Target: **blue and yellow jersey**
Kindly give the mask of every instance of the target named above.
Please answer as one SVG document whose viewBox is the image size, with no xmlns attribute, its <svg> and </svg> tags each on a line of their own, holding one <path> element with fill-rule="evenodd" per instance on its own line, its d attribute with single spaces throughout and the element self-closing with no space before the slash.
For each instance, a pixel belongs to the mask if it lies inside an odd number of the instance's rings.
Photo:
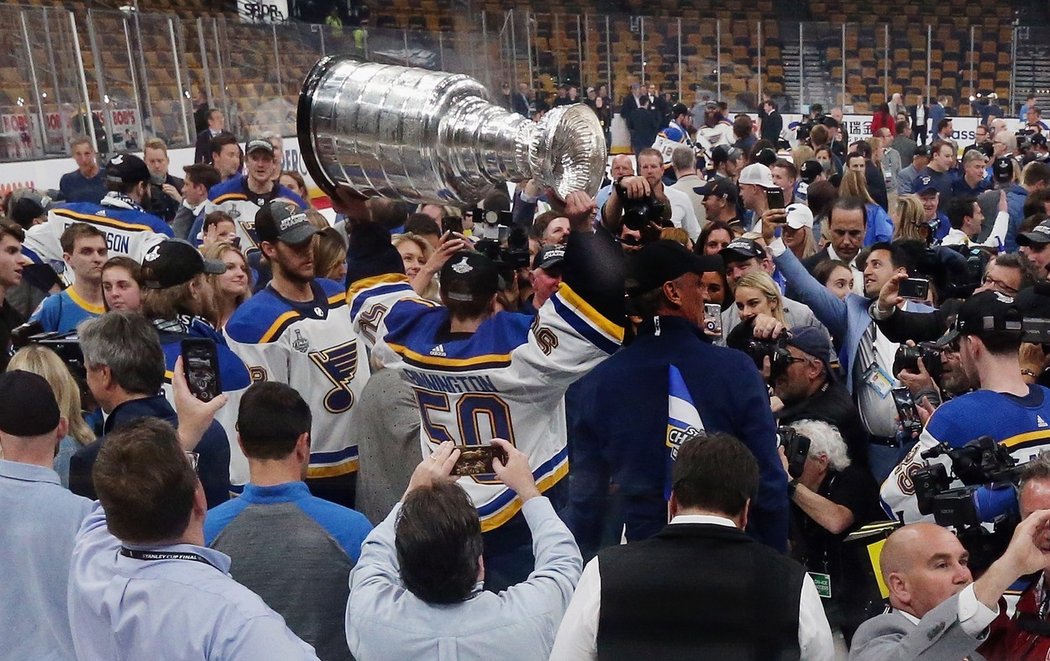
<svg viewBox="0 0 1050 661">
<path fill-rule="evenodd" d="M 314 300 L 307 303 L 289 302 L 270 287 L 266 287 L 238 308 L 224 329 L 229 346 L 247 365 L 253 381 L 280 381 L 296 389 L 310 406 L 313 416 L 309 477 L 331 477 L 357 471 L 358 454 L 352 431 L 354 407 L 370 374 L 366 351 L 351 326 L 344 287 L 333 281 L 319 278 L 313 284 Z M 247 464 L 238 447 L 232 450 L 231 482 L 242 485 L 247 479 Z"/>
<path fill-rule="evenodd" d="M 147 249 L 173 235 L 167 223 L 130 202 L 125 198 L 112 194 L 102 199 L 101 204 L 87 203 L 74 203 L 58 205 L 49 211 L 47 221 L 32 227 L 27 231 L 22 251 L 33 263 L 51 265 L 70 285 L 73 280 L 72 271 L 65 268 L 60 240 L 62 233 L 72 224 L 80 222 L 90 224 L 104 233 L 110 257 L 120 255 L 127 256 L 141 263 Z"/>
<path fill-rule="evenodd" d="M 502 311 L 482 323 L 474 333 L 450 333 L 447 309 L 415 296 L 403 275 L 387 274 L 354 282 L 349 291 L 351 314 L 361 335 L 375 341 L 373 359 L 398 370 L 414 392 L 421 419 L 421 456 L 428 454 L 441 442 L 452 441 L 458 445 L 488 444 L 493 438 L 505 438 L 527 455 L 540 490 L 545 492 L 568 474 L 564 394 L 568 386 L 617 349 L 623 339 L 623 328 L 604 317 L 565 283 L 544 305 L 535 318 Z M 512 518 L 520 510 L 520 500 L 491 474 L 459 479 L 480 512 L 483 532 L 493 530 Z"/>
<path fill-rule="evenodd" d="M 288 198 L 305 210 L 308 206 L 299 196 L 286 187 L 276 183 L 269 193 L 263 194 L 254 193 L 249 189 L 246 175 L 241 175 L 215 185 L 209 190 L 208 201 L 189 232 L 190 241 L 197 245 L 203 240 L 201 234 L 205 216 L 213 211 L 220 210 L 229 214 L 234 220 L 241 247 L 245 252 L 258 249 L 259 240 L 255 230 L 255 216 L 259 208 L 276 198 Z"/>
<path fill-rule="evenodd" d="M 943 442 L 956 449 L 982 436 L 988 436 L 1007 447 L 1014 458 L 1021 464 L 1032 460 L 1042 451 L 1050 449 L 1050 389 L 1032 384 L 1028 396 L 1020 397 L 987 390 L 978 390 L 950 400 L 937 409 L 929 420 L 916 445 L 892 472 L 881 487 L 881 496 L 885 507 L 896 520 L 900 514 L 905 524 L 927 519 L 932 522 L 932 516 L 924 516 L 918 511 L 913 474 L 933 461 L 943 463 L 951 476 L 950 460 L 944 456 L 926 460 L 920 454 Z M 953 480 L 952 488 L 963 486 L 959 480 Z"/>
</svg>

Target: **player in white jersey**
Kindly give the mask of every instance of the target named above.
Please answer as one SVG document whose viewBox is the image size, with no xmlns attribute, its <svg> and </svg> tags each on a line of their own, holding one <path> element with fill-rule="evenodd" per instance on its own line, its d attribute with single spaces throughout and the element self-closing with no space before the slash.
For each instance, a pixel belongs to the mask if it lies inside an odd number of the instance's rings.
<svg viewBox="0 0 1050 661">
<path fill-rule="evenodd" d="M 49 211 L 47 221 L 32 227 L 27 231 L 22 251 L 33 263 L 50 265 L 58 274 L 63 275 L 66 285 L 73 283 L 73 272 L 65 267 L 60 239 L 67 227 L 79 222 L 87 223 L 104 233 L 109 256 L 124 255 L 140 262 L 149 248 L 172 236 L 171 228 L 161 219 L 144 211 L 143 204 L 148 205 L 150 174 L 145 162 L 131 154 L 120 154 L 111 159 L 106 169 L 106 184 L 110 192 L 98 203 L 73 203 L 58 205 Z"/>
<path fill-rule="evenodd" d="M 288 201 L 276 200 L 259 209 L 255 225 L 262 251 L 272 266 L 273 278 L 267 286 L 238 308 L 224 329 L 230 348 L 245 362 L 254 381 L 270 380 L 285 383 L 300 391 L 314 413 L 307 481 L 315 495 L 353 508 L 357 465 L 357 449 L 352 436 L 353 408 L 370 373 L 364 348 L 351 328 L 343 285 L 329 280 L 315 279 L 312 238 L 316 232 L 303 211 Z M 238 447 L 231 452 L 234 479 L 245 460 Z"/>
<path fill-rule="evenodd" d="M 591 234 L 589 218 L 594 202 L 582 193 L 569 196 L 574 226 L 566 252 L 564 280 L 557 292 L 545 303 L 535 318 L 496 310 L 499 274 L 491 259 L 473 251 L 458 252 L 445 263 L 440 278 L 443 307 L 416 297 L 403 274 L 385 274 L 353 282 L 348 293 L 352 317 L 362 336 L 375 340 L 373 359 L 400 372 L 415 394 L 422 422 L 421 449 L 425 456 L 446 439 L 461 445 L 485 445 L 493 438 L 506 438 L 528 457 L 540 490 L 550 496 L 563 490 L 568 469 L 564 401 L 566 388 L 617 349 L 623 339 L 622 316 L 623 284 L 621 251 L 607 233 Z M 478 509 L 485 538 L 486 587 L 523 580 L 531 569 L 531 554 L 519 555 L 530 538 L 521 532 L 520 501 L 490 474 L 459 478 Z M 351 253 L 363 233 L 377 228 L 364 224 L 351 233 Z"/>
</svg>

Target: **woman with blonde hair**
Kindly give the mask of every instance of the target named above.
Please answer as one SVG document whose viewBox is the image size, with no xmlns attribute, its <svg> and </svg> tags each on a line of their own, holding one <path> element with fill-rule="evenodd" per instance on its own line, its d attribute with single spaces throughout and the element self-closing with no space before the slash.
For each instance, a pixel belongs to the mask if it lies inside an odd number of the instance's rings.
<svg viewBox="0 0 1050 661">
<path fill-rule="evenodd" d="M 858 199 L 864 202 L 866 226 L 866 232 L 863 245 L 868 246 L 878 242 L 891 242 L 894 229 L 892 220 L 883 208 L 875 203 L 868 190 L 863 172 L 849 170 L 843 173 L 839 189 L 839 198 L 845 198 L 850 197 Z"/>
<path fill-rule="evenodd" d="M 802 165 L 807 161 L 811 160 L 815 160 L 816 154 L 812 147 L 801 143 L 792 150 L 792 160 L 797 170 L 801 170 Z"/>
<path fill-rule="evenodd" d="M 217 329 L 222 329 L 240 305 L 244 303 L 251 295 L 251 272 L 244 254 L 231 244 L 226 242 L 217 242 L 203 247 L 202 254 L 207 259 L 223 262 L 226 266 L 226 272 L 220 275 L 207 275 L 207 282 L 211 291 L 212 316 L 206 320 Z"/>
<path fill-rule="evenodd" d="M 918 240 L 926 243 L 929 235 L 929 228 L 923 221 L 923 208 L 921 200 L 914 193 L 898 197 L 895 216 L 895 228 L 892 240 Z"/>
<path fill-rule="evenodd" d="M 414 291 L 422 297 L 435 301 L 439 300 L 438 293 L 438 287 L 435 277 L 437 271 L 429 267 L 434 250 L 428 241 L 421 236 L 411 233 L 405 233 L 393 236 L 391 241 L 403 259 L 406 274 Z"/>
<path fill-rule="evenodd" d="M 316 234 L 314 240 L 314 260 L 316 277 L 331 279 L 341 283 L 345 281 L 347 272 L 347 246 L 341 234 L 335 228 L 327 227 Z"/>
<path fill-rule="evenodd" d="M 785 324 L 783 300 L 778 286 L 769 274 L 763 271 L 755 271 L 745 275 L 737 281 L 734 293 L 735 303 L 738 310 L 741 322 L 746 322 L 761 314 L 766 314 Z"/>
<path fill-rule="evenodd" d="M 68 435 L 60 441 L 54 463 L 54 470 L 59 474 L 62 484 L 68 488 L 69 465 L 70 459 L 77 449 L 94 441 L 97 437 L 83 417 L 80 387 L 61 358 L 53 351 L 39 344 L 28 344 L 13 355 L 7 368 L 8 371 L 21 370 L 34 373 L 44 378 L 52 388 L 61 414 L 68 422 Z"/>
<path fill-rule="evenodd" d="M 662 240 L 671 240 L 676 242 L 687 248 L 688 250 L 692 251 L 694 246 L 693 241 L 691 240 L 687 231 L 681 228 L 675 227 L 671 227 L 662 229 L 659 238 Z"/>
</svg>

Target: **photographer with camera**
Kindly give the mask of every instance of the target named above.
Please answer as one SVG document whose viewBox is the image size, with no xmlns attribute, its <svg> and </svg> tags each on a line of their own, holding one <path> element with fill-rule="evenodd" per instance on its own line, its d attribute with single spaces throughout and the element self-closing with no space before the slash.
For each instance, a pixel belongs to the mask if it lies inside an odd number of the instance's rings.
<svg viewBox="0 0 1050 661">
<path fill-rule="evenodd" d="M 1005 552 L 974 582 L 968 563 L 969 555 L 957 538 L 945 528 L 929 523 L 915 523 L 896 530 L 887 539 L 880 555 L 881 572 L 888 590 L 891 610 L 863 623 L 853 637 L 850 661 L 902 661 L 922 658 L 943 659 L 982 658 L 972 656 L 981 644 L 985 630 L 998 614 L 999 599 L 1016 579 L 1050 565 L 1050 553 L 1047 542 L 1050 509 L 1034 513 L 1017 527 Z"/>
<path fill-rule="evenodd" d="M 830 578 L 830 582 L 820 581 L 828 590 L 823 596 L 830 626 L 844 628 L 847 640 L 863 618 L 849 602 L 849 597 L 859 589 L 859 577 L 850 576 L 844 569 L 842 559 L 842 542 L 848 534 L 868 523 L 886 518 L 878 503 L 878 485 L 868 471 L 853 464 L 848 455 L 846 445 L 838 431 L 826 422 L 811 420 L 800 420 L 778 430 L 780 456 L 785 472 L 789 475 L 788 491 L 791 502 L 792 557 L 804 564 L 811 574 Z"/>
<path fill-rule="evenodd" d="M 663 158 L 659 151 L 649 148 L 640 150 L 638 157 L 639 177 L 623 177 L 616 182 L 613 193 L 606 202 L 602 212 L 603 222 L 610 228 L 618 224 L 623 215 L 631 213 L 636 206 L 634 200 L 646 197 L 660 204 L 651 204 L 650 209 L 645 215 L 651 221 L 662 219 L 669 222 L 675 227 L 685 229 L 694 242 L 698 239 L 701 229 L 689 197 L 684 192 L 665 186 L 663 182 Z M 642 195 L 637 195 L 641 188 L 638 179 L 644 180 L 648 190 Z M 631 220 L 624 221 L 632 229 L 637 229 Z M 662 204 L 666 209 L 659 208 Z"/>
<path fill-rule="evenodd" d="M 1050 390 L 1038 385 L 1028 385 L 1023 378 L 1018 353 L 1022 342 L 1022 311 L 1012 298 L 997 292 L 986 291 L 973 295 L 961 305 L 954 327 L 960 349 L 961 368 L 967 376 L 980 384 L 980 390 L 957 397 L 938 408 L 929 419 L 915 446 L 884 482 L 881 489 L 881 496 L 888 509 L 906 523 L 930 519 L 920 512 L 913 475 L 929 464 L 923 454 L 944 443 L 953 448 L 962 447 L 974 438 L 987 436 L 1009 449 L 1016 460 L 1025 461 L 1041 448 L 1050 446 Z M 939 458 L 938 463 L 947 463 L 947 459 Z M 950 336 L 945 341 L 956 339 Z"/>
<path fill-rule="evenodd" d="M 829 362 L 830 337 L 823 327 L 796 326 L 791 328 L 786 340 L 786 366 L 769 376 L 774 395 L 784 404 L 775 414 L 780 425 L 788 425 L 800 420 L 819 420 L 828 423 L 840 433 L 846 444 L 852 465 L 866 467 L 868 460 L 867 445 L 868 439 L 857 409 L 846 388 L 836 377 Z"/>
</svg>

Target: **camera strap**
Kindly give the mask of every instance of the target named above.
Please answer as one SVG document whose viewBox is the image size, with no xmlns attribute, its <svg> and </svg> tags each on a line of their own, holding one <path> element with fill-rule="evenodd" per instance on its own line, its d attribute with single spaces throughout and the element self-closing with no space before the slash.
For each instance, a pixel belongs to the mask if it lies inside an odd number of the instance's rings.
<svg viewBox="0 0 1050 661">
<path fill-rule="evenodd" d="M 196 553 L 188 552 L 162 551 L 147 551 L 131 549 L 121 545 L 120 551 L 120 555 L 130 558 L 143 561 L 177 560 L 181 560 L 197 562 L 209 565 L 215 567 L 212 563 L 202 556 Z"/>
</svg>

